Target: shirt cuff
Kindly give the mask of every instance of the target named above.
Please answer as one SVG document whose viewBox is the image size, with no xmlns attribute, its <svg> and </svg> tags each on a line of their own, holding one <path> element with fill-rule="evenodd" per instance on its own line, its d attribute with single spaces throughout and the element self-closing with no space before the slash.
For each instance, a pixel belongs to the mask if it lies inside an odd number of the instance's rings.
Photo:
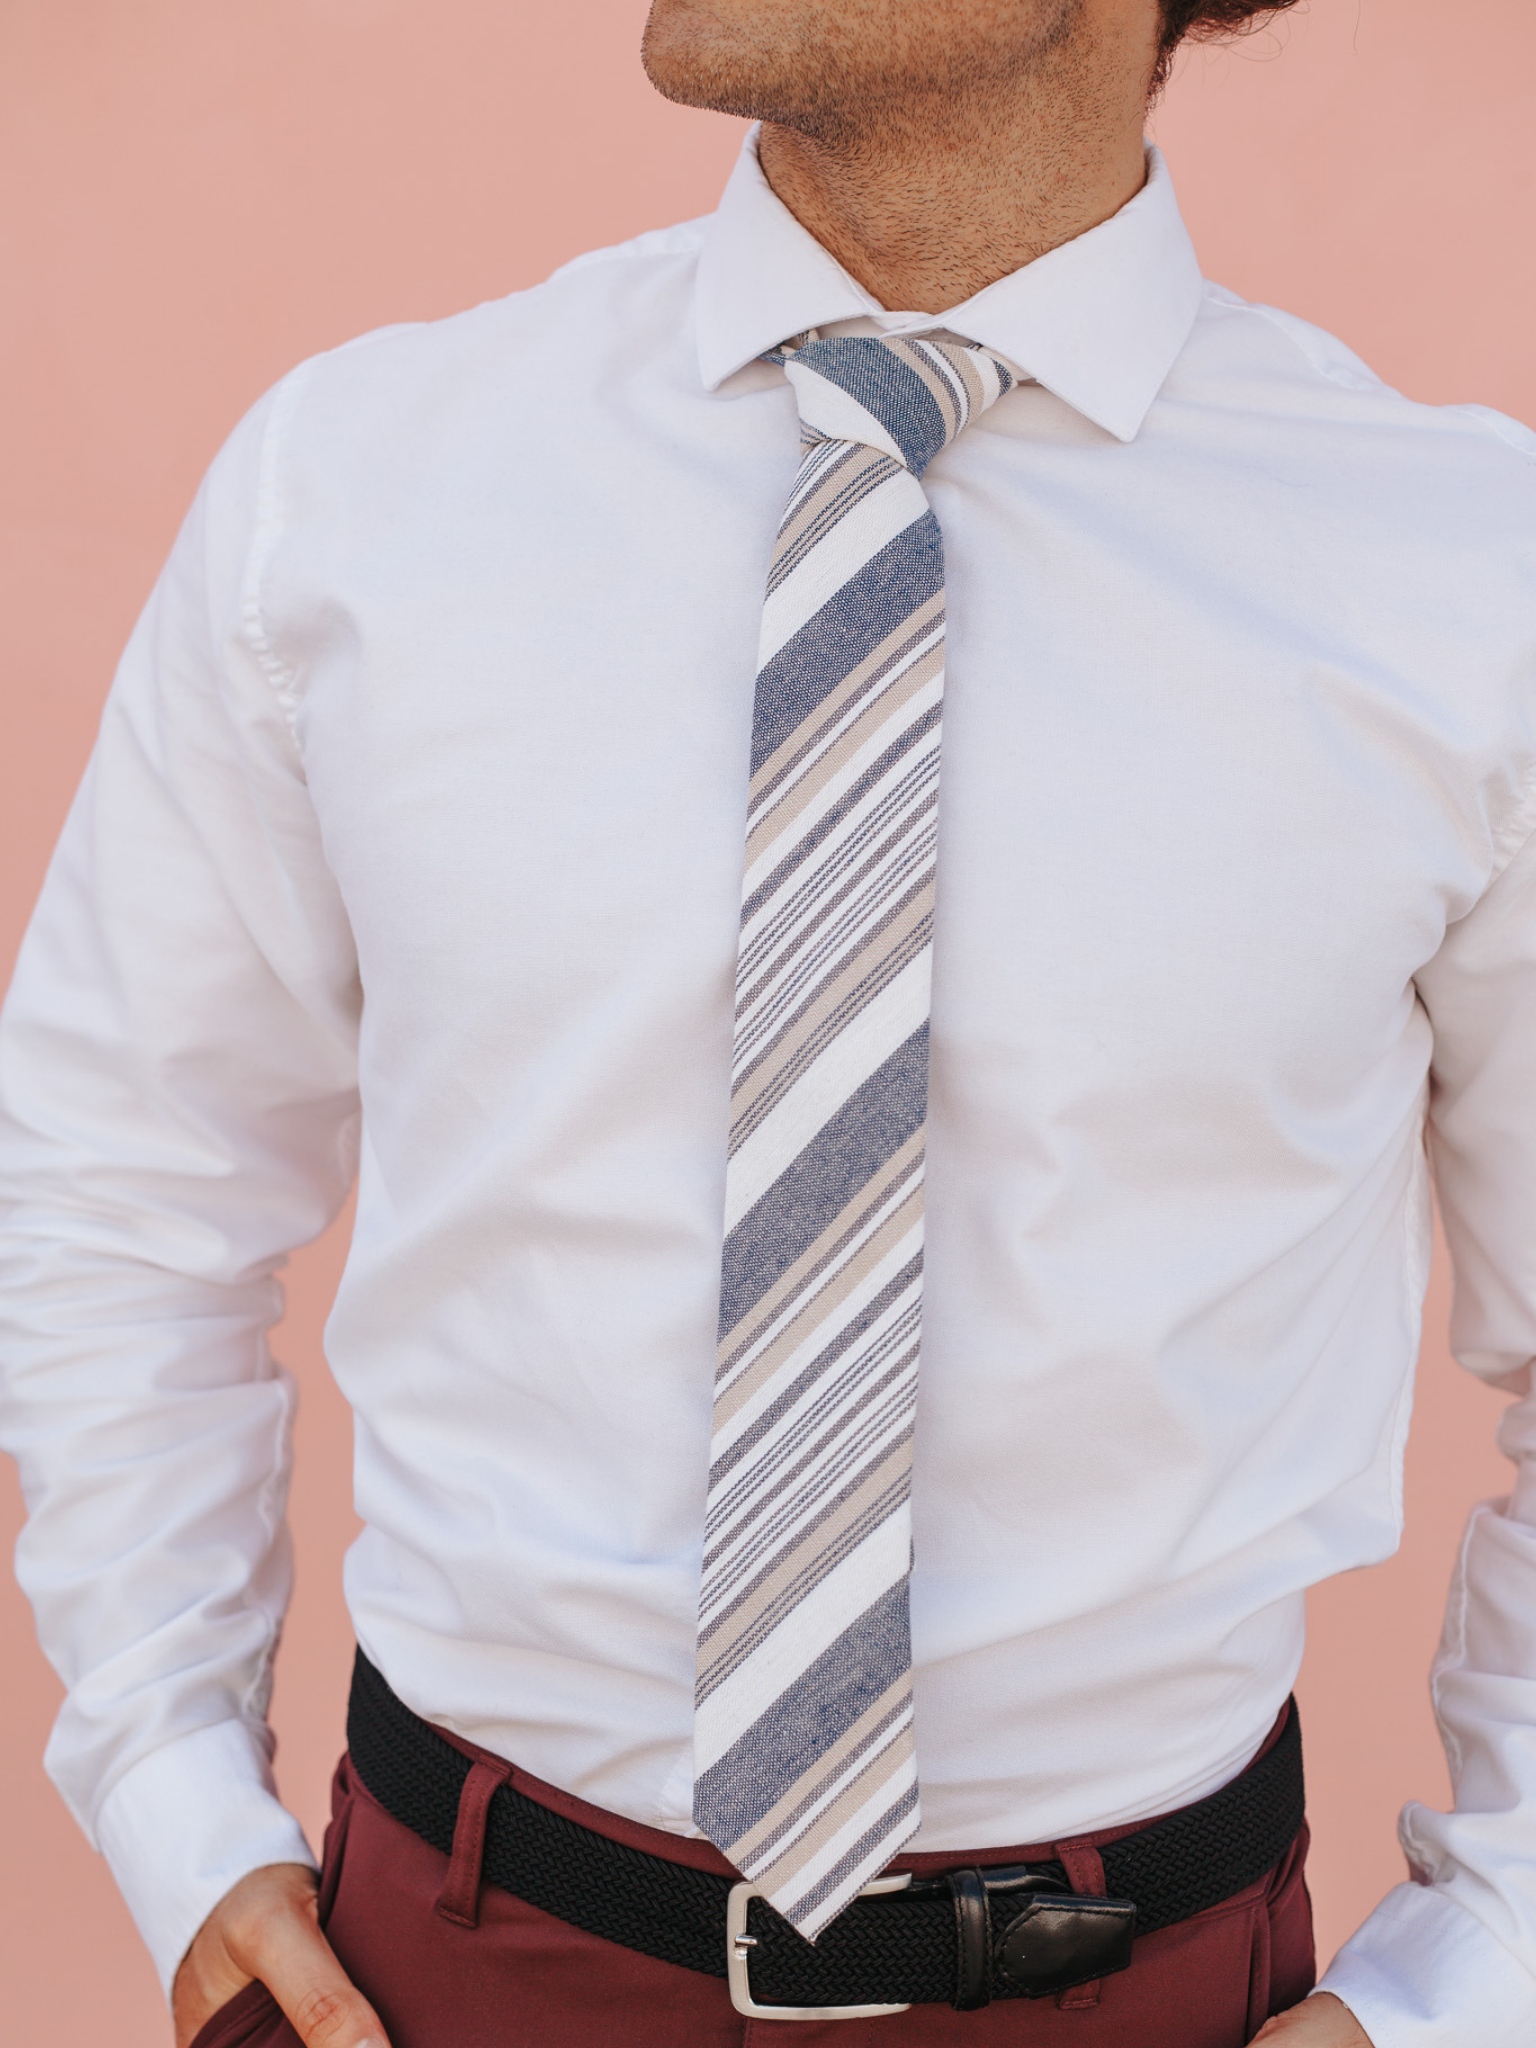
<svg viewBox="0 0 1536 2048">
<path fill-rule="evenodd" d="M 99 1845 L 149 1951 L 167 1996 L 177 1968 L 203 1921 L 233 1885 L 253 1869 L 276 1863 L 317 1864 L 298 1823 L 277 1800 L 265 1746 L 257 1730 L 233 1720 L 207 1726 L 158 1748 L 134 1765 L 115 1785 L 98 1812 L 95 1831 Z"/>
<path fill-rule="evenodd" d="M 1350 2008 L 1376 2048 L 1529 2048 L 1536 2036 L 1536 1980 L 1479 1919 L 1440 1890 L 1406 1882 L 1396 1887 L 1337 1955 L 1316 1989 L 1333 1993 Z"/>
</svg>

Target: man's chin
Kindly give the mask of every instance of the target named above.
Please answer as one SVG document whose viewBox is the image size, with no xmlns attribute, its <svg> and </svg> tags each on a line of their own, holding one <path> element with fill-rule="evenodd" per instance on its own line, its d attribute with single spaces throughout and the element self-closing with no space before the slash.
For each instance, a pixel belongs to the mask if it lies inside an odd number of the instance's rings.
<svg viewBox="0 0 1536 2048">
<path fill-rule="evenodd" d="M 641 61 L 652 86 L 665 97 L 682 105 L 715 108 L 718 94 L 730 82 L 722 76 L 723 43 L 727 40 L 721 22 L 704 6 L 694 4 L 694 0 L 654 0 L 642 39 Z"/>
<path fill-rule="evenodd" d="M 772 38 L 757 25 L 738 18 L 744 10 L 729 7 L 718 10 L 703 0 L 654 0 L 642 43 L 642 64 L 651 83 L 664 97 L 679 104 L 749 119 L 793 119 L 797 101 L 804 96 L 786 73 L 785 54 L 772 48 Z"/>
</svg>

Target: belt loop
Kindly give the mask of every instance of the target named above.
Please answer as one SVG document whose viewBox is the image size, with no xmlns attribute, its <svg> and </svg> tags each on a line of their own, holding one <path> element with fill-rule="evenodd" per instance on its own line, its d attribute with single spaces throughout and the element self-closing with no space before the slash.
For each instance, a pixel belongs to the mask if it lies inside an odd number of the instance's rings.
<svg viewBox="0 0 1536 2048">
<path fill-rule="evenodd" d="M 983 1878 L 977 1868 L 963 1868 L 946 1873 L 954 1904 L 956 1927 L 956 1991 L 951 2003 L 956 2011 L 973 2011 L 990 2004 L 991 1924 L 989 1899 Z"/>
<path fill-rule="evenodd" d="M 1074 1895 L 1103 1898 L 1108 1894 L 1102 1857 L 1090 1838 L 1077 1838 L 1054 1845 Z M 1060 2010 L 1083 2010 L 1095 2008 L 1099 2002 L 1101 1980 L 1093 1980 L 1057 1994 L 1056 2004 Z"/>
<path fill-rule="evenodd" d="M 487 1816 L 492 1795 L 511 1777 L 512 1764 L 476 1759 L 466 1776 L 459 1800 L 453 1847 L 448 1872 L 434 1910 L 442 1917 L 459 1926 L 474 1929 L 478 1924 L 478 1905 Z"/>
</svg>

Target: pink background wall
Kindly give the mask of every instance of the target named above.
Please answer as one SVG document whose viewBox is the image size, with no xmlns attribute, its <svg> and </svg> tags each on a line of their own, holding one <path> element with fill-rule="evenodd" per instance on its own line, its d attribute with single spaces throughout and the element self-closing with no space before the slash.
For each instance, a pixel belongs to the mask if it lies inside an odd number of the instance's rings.
<svg viewBox="0 0 1536 2048">
<path fill-rule="evenodd" d="M 533 282 L 568 255 L 710 207 L 737 145 L 737 125 L 665 106 L 648 89 L 635 56 L 647 0 L 268 0 L 245 6 L 186 0 L 8 0 L 0 10 L 0 615 L 0 975 L 4 975 L 85 754 L 115 657 L 203 467 L 242 409 L 295 360 L 373 325 L 439 315 Z M 1236 51 L 1188 56 L 1157 122 L 1208 272 L 1334 328 L 1393 382 L 1430 401 L 1476 399 L 1536 421 L 1536 261 L 1529 231 L 1536 177 L 1528 142 L 1536 11 L 1521 0 L 1312 0 L 1311 10 Z M 1324 1944 L 1334 1944 L 1400 1871 L 1392 1824 L 1402 1798 L 1445 1793 L 1424 1687 L 1454 1544 L 1468 1503 L 1505 1485 L 1491 1437 L 1498 1404 L 1447 1361 L 1443 1271 L 1432 1297 L 1408 1485 L 1409 1533 L 1397 1561 L 1319 1592 L 1304 1687 L 1316 1833 L 1315 1889 Z M 143 2048 L 169 2038 L 150 1971 L 112 1889 L 43 1777 L 39 1759 L 57 1695 L 19 1593 L 1 1581 L 0 2004 L 9 2037 L 59 2048 Z M 340 1734 L 349 1643 L 337 1572 L 350 1524 L 347 1416 L 321 1365 L 320 1328 L 345 1239 L 336 1231 L 295 1261 L 281 1349 L 305 1383 L 295 1498 L 300 1587 L 280 1662 L 276 1709 L 284 1791 L 314 1830 Z M 0 1467 L 0 1513 L 8 1540 L 21 1506 L 10 1466 Z"/>
</svg>

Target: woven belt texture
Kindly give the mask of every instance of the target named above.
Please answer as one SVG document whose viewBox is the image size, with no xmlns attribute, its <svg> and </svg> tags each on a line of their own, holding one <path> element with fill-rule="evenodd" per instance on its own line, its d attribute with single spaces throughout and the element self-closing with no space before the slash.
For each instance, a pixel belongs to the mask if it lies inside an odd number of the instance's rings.
<svg viewBox="0 0 1536 2048">
<path fill-rule="evenodd" d="M 732 1880 L 615 1842 L 503 1785 L 489 1803 L 482 1871 L 485 1880 L 571 1925 L 654 1958 L 723 1978 L 726 1974 L 725 1907 Z M 1285 1855 L 1303 1824 L 1304 1794 L 1299 1723 L 1293 1700 L 1284 1731 L 1273 1747 L 1237 1779 L 1208 1798 L 1101 1848 L 1108 1896 L 1135 1903 L 1137 1936 L 1169 1926 L 1220 1903 L 1267 1875 Z M 957 1995 L 956 1906 L 947 1878 L 916 1880 L 911 1890 L 857 1900 L 811 1946 L 759 1898 L 750 1905 L 753 1995 L 768 2004 L 948 2003 Z M 391 1815 L 445 1855 L 452 1851 L 460 1794 L 471 1764 L 465 1756 L 396 1697 L 360 1650 L 356 1659 L 348 1717 L 349 1754 L 365 1787 Z M 1070 1893 L 1061 1865 L 1044 1861 L 1026 1870 Z M 994 1968 L 992 1998 L 1029 1995 Z M 998 1935 L 1006 1933 L 1008 1899 L 1001 1894 L 992 1907 Z"/>
</svg>

